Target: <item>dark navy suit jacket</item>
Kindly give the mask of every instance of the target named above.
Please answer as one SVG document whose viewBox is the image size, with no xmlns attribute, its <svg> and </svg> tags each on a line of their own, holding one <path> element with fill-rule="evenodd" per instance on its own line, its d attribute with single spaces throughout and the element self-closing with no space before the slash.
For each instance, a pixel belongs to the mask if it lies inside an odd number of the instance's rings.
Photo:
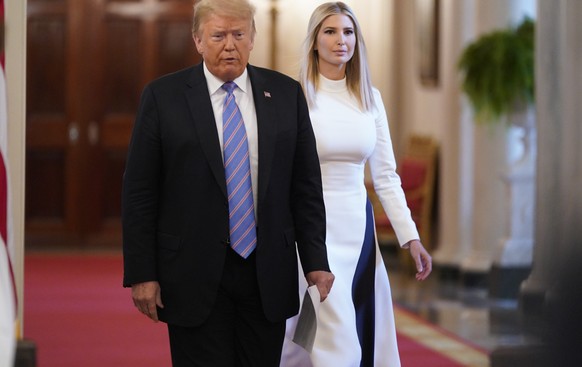
<svg viewBox="0 0 582 367">
<path fill-rule="evenodd" d="M 123 182 L 122 203 L 124 268 L 124 286 L 146 281 L 156 281 L 160 283 L 164 308 L 157 311 L 161 320 L 175 325 L 196 326 L 203 322 L 211 311 L 222 274 L 229 234 L 227 193 L 220 144 L 202 63 L 160 78 L 147 85 L 143 92 L 132 135 Z M 258 123 L 258 182 L 256 267 L 259 287 L 265 314 L 270 321 L 281 321 L 297 313 L 299 307 L 296 244 L 305 273 L 315 270 L 329 270 L 325 245 L 325 211 L 323 202 L 320 169 L 314 136 L 304 95 L 298 82 L 277 72 L 248 65 L 247 69 L 251 81 Z"/>
</svg>

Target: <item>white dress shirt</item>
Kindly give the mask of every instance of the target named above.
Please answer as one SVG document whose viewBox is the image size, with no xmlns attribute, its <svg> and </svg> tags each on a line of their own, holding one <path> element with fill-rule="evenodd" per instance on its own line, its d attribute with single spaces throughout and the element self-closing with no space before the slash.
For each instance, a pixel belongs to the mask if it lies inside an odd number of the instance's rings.
<svg viewBox="0 0 582 367">
<path fill-rule="evenodd" d="M 236 102 L 242 115 L 248 141 L 252 186 L 255 214 L 255 218 L 257 218 L 257 200 L 258 150 L 258 135 L 256 111 L 252 91 L 251 82 L 248 76 L 246 67 L 244 73 L 233 81 L 238 87 L 234 91 Z M 222 154 L 224 159 L 223 144 L 223 119 L 222 119 L 224 104 L 227 92 L 220 87 L 226 82 L 221 80 L 212 74 L 204 63 L 203 67 L 212 104 Z"/>
</svg>

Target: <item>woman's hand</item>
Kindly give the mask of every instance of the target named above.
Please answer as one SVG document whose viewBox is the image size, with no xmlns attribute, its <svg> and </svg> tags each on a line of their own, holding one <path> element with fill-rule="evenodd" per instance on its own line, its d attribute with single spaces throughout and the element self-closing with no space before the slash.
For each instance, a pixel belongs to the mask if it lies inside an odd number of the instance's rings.
<svg viewBox="0 0 582 367">
<path fill-rule="evenodd" d="M 409 249 L 410 253 L 413 258 L 416 265 L 417 272 L 415 277 L 419 281 L 423 281 L 428 277 L 432 270 L 432 258 L 423 246 L 419 240 L 410 240 L 404 247 Z"/>
</svg>

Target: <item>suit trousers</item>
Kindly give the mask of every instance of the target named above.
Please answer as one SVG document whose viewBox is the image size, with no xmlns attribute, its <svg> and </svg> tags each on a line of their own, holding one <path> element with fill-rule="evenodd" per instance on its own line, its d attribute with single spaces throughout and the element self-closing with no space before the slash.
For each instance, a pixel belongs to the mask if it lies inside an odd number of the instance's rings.
<svg viewBox="0 0 582 367">
<path fill-rule="evenodd" d="M 173 367 L 278 367 L 280 362 L 282 347 L 285 331 L 285 320 L 273 323 L 267 320 L 264 314 L 258 287 L 254 251 L 246 260 L 229 248 L 227 252 L 223 274 L 214 307 L 209 317 L 202 325 L 195 327 L 183 327 L 175 325 L 168 325 L 172 362 Z"/>
</svg>

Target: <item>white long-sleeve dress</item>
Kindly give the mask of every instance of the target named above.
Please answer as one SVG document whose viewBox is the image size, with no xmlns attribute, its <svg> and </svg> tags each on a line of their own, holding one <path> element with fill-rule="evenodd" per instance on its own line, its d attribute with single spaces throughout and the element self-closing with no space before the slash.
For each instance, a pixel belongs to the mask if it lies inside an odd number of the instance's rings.
<svg viewBox="0 0 582 367">
<path fill-rule="evenodd" d="M 327 220 L 327 248 L 330 267 L 336 278 L 329 296 L 319 307 L 316 336 L 312 354 L 292 342 L 297 317 L 288 320 L 281 367 L 345 367 L 374 366 L 399 367 L 400 363 L 397 345 L 391 294 L 388 276 L 376 239 L 371 205 L 368 199 L 364 180 L 365 164 L 368 163 L 376 192 L 394 228 L 400 244 L 420 238 L 407 206 L 400 179 L 395 170 L 396 166 L 385 109 L 379 92 L 374 88 L 376 108 L 370 112 L 362 112 L 356 100 L 348 91 L 345 80 L 333 81 L 320 76 L 320 83 L 315 102 L 316 106 L 309 111 L 315 133 L 322 174 L 323 189 Z M 307 286 L 304 277 L 300 274 L 301 298 Z"/>
</svg>

